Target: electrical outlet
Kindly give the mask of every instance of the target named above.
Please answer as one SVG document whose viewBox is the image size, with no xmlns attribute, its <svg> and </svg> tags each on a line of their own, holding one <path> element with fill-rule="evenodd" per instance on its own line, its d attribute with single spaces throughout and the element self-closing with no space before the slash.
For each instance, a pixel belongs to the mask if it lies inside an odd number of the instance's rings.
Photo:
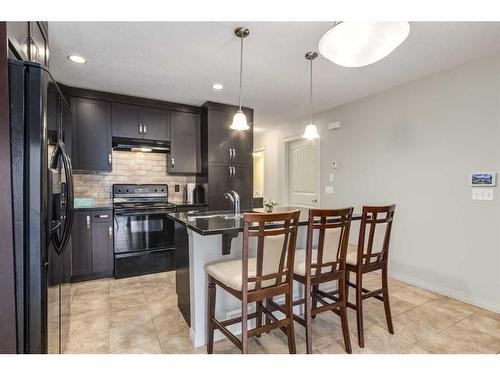
<svg viewBox="0 0 500 375">
<path fill-rule="evenodd" d="M 333 185 L 326 185 L 325 188 L 325 193 L 328 194 L 332 194 L 334 193 L 334 189 Z"/>
<path fill-rule="evenodd" d="M 472 191 L 472 199 L 475 200 L 494 200 L 494 189 L 490 188 L 473 188 Z"/>
<path fill-rule="evenodd" d="M 176 184 L 175 187 L 175 192 L 179 192 L 180 190 L 180 185 Z"/>
</svg>

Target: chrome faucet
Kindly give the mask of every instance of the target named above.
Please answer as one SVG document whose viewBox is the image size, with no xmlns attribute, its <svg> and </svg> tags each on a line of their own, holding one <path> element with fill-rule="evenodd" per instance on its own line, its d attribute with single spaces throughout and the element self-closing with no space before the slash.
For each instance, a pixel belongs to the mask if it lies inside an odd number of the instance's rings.
<svg viewBox="0 0 500 375">
<path fill-rule="evenodd" d="M 240 198 L 239 194 L 235 191 L 231 190 L 233 191 L 227 192 L 224 195 L 225 198 L 230 200 L 233 206 L 233 211 L 235 215 L 241 214 L 240 213 Z"/>
</svg>

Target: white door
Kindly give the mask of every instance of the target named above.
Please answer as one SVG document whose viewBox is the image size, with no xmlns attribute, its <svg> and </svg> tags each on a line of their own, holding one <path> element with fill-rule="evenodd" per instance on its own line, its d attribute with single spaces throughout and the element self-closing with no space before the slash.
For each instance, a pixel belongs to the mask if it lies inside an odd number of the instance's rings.
<svg viewBox="0 0 500 375">
<path fill-rule="evenodd" d="M 288 142 L 288 206 L 318 207 L 319 190 L 318 177 L 318 161 L 319 155 L 318 151 L 319 147 L 317 140 L 300 139 Z"/>
</svg>

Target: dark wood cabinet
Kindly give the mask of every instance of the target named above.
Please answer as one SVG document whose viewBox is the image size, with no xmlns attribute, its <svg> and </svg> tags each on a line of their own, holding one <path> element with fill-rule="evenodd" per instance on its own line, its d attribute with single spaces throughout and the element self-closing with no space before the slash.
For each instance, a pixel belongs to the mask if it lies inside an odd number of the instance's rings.
<svg viewBox="0 0 500 375">
<path fill-rule="evenodd" d="M 72 268 L 71 277 L 76 278 L 91 274 L 92 273 L 91 234 L 91 211 L 78 211 L 74 213 L 72 229 Z"/>
<path fill-rule="evenodd" d="M 171 151 L 167 166 L 168 173 L 193 174 L 201 172 L 201 130 L 200 115 L 192 113 L 180 112 L 176 112 L 172 111 L 170 123 Z"/>
<path fill-rule="evenodd" d="M 248 165 L 236 165 L 231 168 L 233 168 L 229 183 L 230 190 L 234 190 L 239 194 L 240 198 L 240 205 L 241 210 L 248 210 L 252 209 L 253 201 L 253 182 L 252 167 Z"/>
<path fill-rule="evenodd" d="M 96 222 L 92 223 L 92 273 L 97 274 L 106 273 L 113 269 L 113 224 L 111 220 L 107 222 Z"/>
<path fill-rule="evenodd" d="M 230 183 L 231 169 L 232 167 L 226 164 L 213 163 L 209 163 L 208 168 L 209 191 L 208 198 L 209 210 L 229 210 L 231 207 L 230 202 L 224 198 L 224 194 L 230 190 Z"/>
<path fill-rule="evenodd" d="M 140 127 L 140 107 L 136 106 L 118 103 L 112 103 L 112 137 L 131 138 L 142 138 L 142 133 Z"/>
<path fill-rule="evenodd" d="M 72 96 L 71 101 L 74 129 L 74 144 L 73 166 L 75 170 L 94 171 L 112 171 L 112 150 L 111 117 L 111 103 L 105 101 L 81 98 Z"/>
<path fill-rule="evenodd" d="M 112 136 L 122 138 L 145 139 L 159 141 L 167 141 L 170 139 L 169 118 L 169 113 L 164 110 L 131 105 L 119 103 L 112 103 Z"/>
<path fill-rule="evenodd" d="M 141 121 L 143 128 L 143 138 L 151 140 L 166 141 L 170 140 L 169 117 L 169 113 L 165 111 L 157 109 L 151 108 L 142 107 L 141 112 Z"/>
<path fill-rule="evenodd" d="M 113 231 L 112 210 L 90 210 L 75 211 L 72 230 L 72 268 L 71 277 L 72 281 L 80 281 L 112 276 L 114 271 L 113 252 Z"/>
<path fill-rule="evenodd" d="M 250 129 L 245 131 L 236 131 L 229 128 L 237 107 L 218 103 L 208 102 L 203 105 L 202 120 L 202 129 L 203 139 L 206 144 L 204 155 L 206 159 L 208 182 L 208 202 L 210 210 L 224 210 L 232 208 L 229 201 L 224 198 L 224 193 L 231 190 L 236 191 L 240 196 L 240 203 L 242 211 L 252 209 L 253 163 L 252 155 L 253 149 L 253 110 L 248 108 L 243 109 L 247 118 Z"/>
<path fill-rule="evenodd" d="M 9 50 L 13 57 L 25 61 L 31 61 L 39 63 L 46 66 L 49 66 L 49 44 L 47 24 L 46 22 L 36 21 L 17 21 L 15 22 L 7 22 L 7 34 L 9 45 Z"/>
<path fill-rule="evenodd" d="M 208 130 L 208 161 L 210 162 L 229 163 L 231 158 L 231 152 L 232 144 L 231 133 L 232 131 L 229 127 L 232 121 L 233 115 L 229 112 L 225 112 L 213 110 L 209 110 L 207 114 L 207 120 L 209 125 Z"/>
</svg>

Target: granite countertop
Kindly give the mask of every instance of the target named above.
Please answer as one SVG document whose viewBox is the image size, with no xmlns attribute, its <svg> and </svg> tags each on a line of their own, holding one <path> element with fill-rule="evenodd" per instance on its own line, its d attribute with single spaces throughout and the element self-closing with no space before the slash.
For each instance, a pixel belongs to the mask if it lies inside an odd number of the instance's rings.
<svg viewBox="0 0 500 375">
<path fill-rule="evenodd" d="M 201 235 L 213 235 L 239 232 L 243 231 L 244 224 L 242 215 L 236 218 L 232 217 L 232 211 L 207 211 L 194 214 L 201 217 L 192 216 L 185 212 L 169 214 L 172 218 Z M 299 207 L 278 207 L 274 209 L 273 213 L 287 212 L 291 211 L 300 210 L 299 225 L 308 225 L 308 209 Z M 361 220 L 361 214 L 353 214 L 353 220 Z M 263 209 L 256 209 L 252 212 L 263 212 Z M 272 227 L 271 223 L 268 227 Z"/>
</svg>

